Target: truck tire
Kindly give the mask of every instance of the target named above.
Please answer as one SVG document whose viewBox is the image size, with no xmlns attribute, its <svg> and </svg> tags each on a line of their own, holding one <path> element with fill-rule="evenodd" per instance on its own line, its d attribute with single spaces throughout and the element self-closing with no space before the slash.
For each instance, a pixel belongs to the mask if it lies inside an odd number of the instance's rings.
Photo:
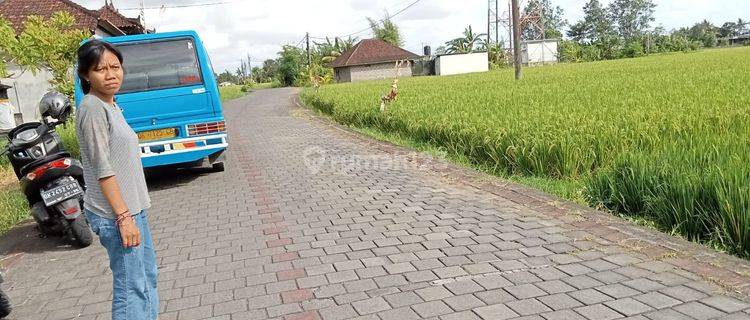
<svg viewBox="0 0 750 320">
<path fill-rule="evenodd" d="M 75 246 L 79 248 L 83 248 L 87 247 L 92 244 L 93 238 L 92 233 L 87 223 L 84 214 L 72 221 L 68 221 L 68 238 L 72 241 Z"/>
<path fill-rule="evenodd" d="M 219 162 L 212 164 L 212 171 L 215 172 L 223 172 L 225 171 L 225 167 L 224 162 Z"/>
</svg>

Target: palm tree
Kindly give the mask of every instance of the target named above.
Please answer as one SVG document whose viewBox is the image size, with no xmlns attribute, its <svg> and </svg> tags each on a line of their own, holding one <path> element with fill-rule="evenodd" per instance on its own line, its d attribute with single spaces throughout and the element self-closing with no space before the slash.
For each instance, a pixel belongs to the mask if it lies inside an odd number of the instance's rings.
<svg viewBox="0 0 750 320">
<path fill-rule="evenodd" d="M 355 42 L 357 41 L 357 38 L 348 37 L 347 39 L 342 39 L 337 37 L 332 40 L 326 36 L 325 42 L 314 42 L 315 46 L 316 56 L 319 56 L 323 63 L 329 63 L 334 60 L 342 54 L 353 47 Z"/>
<path fill-rule="evenodd" d="M 474 46 L 480 47 L 483 41 L 482 38 L 486 36 L 486 34 L 477 34 L 473 32 L 471 24 L 464 31 L 463 36 L 446 42 L 446 53 L 470 53 L 476 51 Z"/>
<path fill-rule="evenodd" d="M 749 23 L 741 18 L 739 18 L 737 22 L 737 27 L 739 35 L 740 34 L 744 34 L 745 32 L 745 26 Z"/>
<path fill-rule="evenodd" d="M 340 53 L 346 52 L 347 51 L 353 48 L 358 39 L 357 37 L 351 37 L 351 36 L 346 39 L 344 39 L 338 38 L 338 45 Z"/>
</svg>

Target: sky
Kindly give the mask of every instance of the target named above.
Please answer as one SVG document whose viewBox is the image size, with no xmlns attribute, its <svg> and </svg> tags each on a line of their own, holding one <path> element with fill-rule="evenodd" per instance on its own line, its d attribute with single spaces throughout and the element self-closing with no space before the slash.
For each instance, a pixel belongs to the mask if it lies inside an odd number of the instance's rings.
<svg viewBox="0 0 750 320">
<path fill-rule="evenodd" d="M 313 42 L 325 37 L 342 36 L 364 30 L 354 35 L 360 39 L 371 37 L 365 17 L 382 18 L 386 10 L 393 14 L 413 4 L 415 0 L 178 0 L 112 0 L 125 16 L 134 17 L 139 14 L 140 1 L 144 2 L 147 28 L 155 28 L 157 32 L 184 30 L 190 29 L 198 32 L 207 48 L 217 73 L 227 69 L 233 71 L 240 65 L 240 59 L 249 55 L 253 65 L 260 65 L 264 59 L 274 58 L 283 44 L 299 45 L 306 33 L 310 33 Z M 405 40 L 405 49 L 421 55 L 423 46 L 429 45 L 436 48 L 449 40 L 460 36 L 466 26 L 471 25 L 476 33 L 485 33 L 487 28 L 487 0 L 421 0 L 393 19 L 398 25 Z M 655 12 L 656 24 L 668 30 L 690 25 L 706 19 L 718 25 L 741 18 L 750 21 L 750 0 L 653 0 L 658 5 Z M 582 8 L 586 0 L 552 0 L 553 4 L 562 7 L 569 22 L 573 23 L 582 17 Z M 104 5 L 104 0 L 73 0 L 91 9 L 96 9 Z M 162 6 L 180 6 L 212 3 L 215 5 L 158 9 Z M 508 0 L 499 0 L 502 13 L 508 6 Z M 605 4 L 611 0 L 601 0 Z"/>
</svg>

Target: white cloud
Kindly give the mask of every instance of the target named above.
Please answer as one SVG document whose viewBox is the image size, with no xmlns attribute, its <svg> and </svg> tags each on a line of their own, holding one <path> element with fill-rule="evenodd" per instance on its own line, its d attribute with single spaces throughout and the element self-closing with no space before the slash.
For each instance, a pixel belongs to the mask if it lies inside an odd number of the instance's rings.
<svg viewBox="0 0 750 320">
<path fill-rule="evenodd" d="M 318 0 L 314 1 L 292 0 L 225 0 L 233 3 L 221 5 L 146 11 L 145 17 L 148 27 L 161 31 L 192 29 L 200 34 L 208 50 L 217 71 L 227 69 L 234 70 L 239 64 L 239 60 L 248 53 L 257 65 L 263 60 L 275 57 L 282 44 L 297 44 L 308 31 L 313 37 L 338 36 L 368 28 L 366 17 L 381 18 L 387 9 L 392 15 L 415 0 Z M 423 0 L 394 19 L 400 27 L 406 42 L 405 48 L 419 54 L 423 45 L 430 45 L 434 48 L 459 35 L 467 25 L 472 25 L 476 32 L 486 32 L 487 0 Z M 704 19 L 720 24 L 741 17 L 750 20 L 750 0 L 654 0 L 658 5 L 656 12 L 657 23 L 668 29 L 689 25 Z M 563 7 L 570 23 L 580 19 L 585 0 L 551 0 L 554 4 Z M 144 0 L 146 7 L 157 7 L 162 4 L 177 5 L 217 2 L 222 0 Z M 122 8 L 137 8 L 140 0 L 113 0 L 116 6 Z M 103 4 L 103 0 L 74 0 L 90 8 L 97 8 Z M 122 11 L 128 16 L 138 16 L 139 10 Z M 360 38 L 370 37 L 369 30 L 356 35 Z M 501 11 L 508 7 L 505 1 L 501 0 Z"/>
</svg>

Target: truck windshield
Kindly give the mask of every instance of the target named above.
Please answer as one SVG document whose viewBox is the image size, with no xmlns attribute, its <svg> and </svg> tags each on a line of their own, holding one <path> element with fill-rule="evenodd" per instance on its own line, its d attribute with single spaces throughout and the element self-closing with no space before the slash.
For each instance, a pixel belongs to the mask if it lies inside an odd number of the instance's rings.
<svg viewBox="0 0 750 320">
<path fill-rule="evenodd" d="M 125 77 L 119 93 L 124 93 L 155 90 L 202 84 L 203 80 L 194 42 L 190 39 L 178 39 L 174 40 L 123 44 L 117 46 L 123 55 L 124 61 L 123 65 Z"/>
</svg>

